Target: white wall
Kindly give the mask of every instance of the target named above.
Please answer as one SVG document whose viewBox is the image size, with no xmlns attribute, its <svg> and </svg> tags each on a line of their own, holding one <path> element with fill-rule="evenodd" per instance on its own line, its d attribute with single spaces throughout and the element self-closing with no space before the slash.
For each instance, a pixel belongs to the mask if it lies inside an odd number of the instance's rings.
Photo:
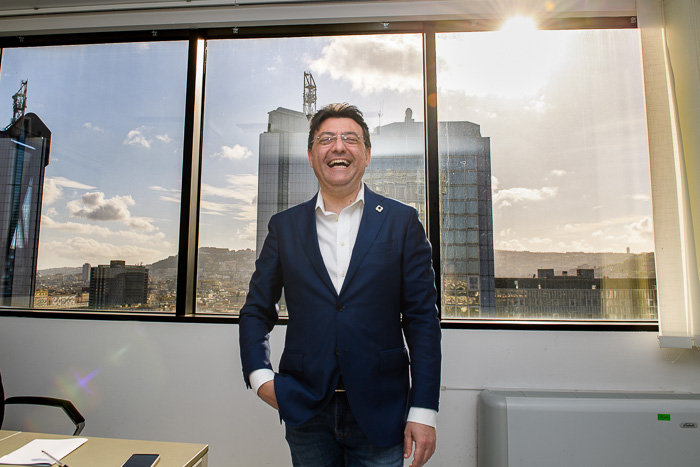
<svg viewBox="0 0 700 467">
<path fill-rule="evenodd" d="M 237 325 L 219 324 L 155 323 L 0 317 L 0 365 L 7 395 L 47 395 L 72 399 L 87 419 L 84 435 L 209 443 L 211 467 L 291 465 L 278 416 L 245 389 L 240 370 Z M 700 351 L 660 350 L 655 333 L 458 330 L 443 331 L 443 390 L 438 421 L 438 451 L 429 466 L 476 466 L 476 406 L 480 388 L 528 388 L 551 389 L 700 392 Z M 4 429 L 43 429 L 26 419 L 26 412 L 15 406 L 5 419 Z M 285 327 L 278 327 L 273 334 L 274 362 L 278 359 Z M 95 374 L 82 388 L 76 380 Z"/>
</svg>

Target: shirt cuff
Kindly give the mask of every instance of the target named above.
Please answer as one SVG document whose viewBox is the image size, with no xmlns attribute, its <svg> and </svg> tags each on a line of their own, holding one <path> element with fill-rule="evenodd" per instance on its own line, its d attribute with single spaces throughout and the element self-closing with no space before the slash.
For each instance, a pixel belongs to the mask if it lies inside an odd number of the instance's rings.
<svg viewBox="0 0 700 467">
<path fill-rule="evenodd" d="M 255 394 L 257 395 L 259 388 L 265 383 L 274 379 L 274 373 L 272 370 L 265 368 L 252 371 L 249 376 L 249 380 L 252 388 Z"/>
<path fill-rule="evenodd" d="M 408 414 L 407 421 L 412 422 L 418 423 L 430 426 L 434 428 L 436 427 L 437 415 L 437 411 L 430 409 L 418 407 L 411 407 Z"/>
</svg>

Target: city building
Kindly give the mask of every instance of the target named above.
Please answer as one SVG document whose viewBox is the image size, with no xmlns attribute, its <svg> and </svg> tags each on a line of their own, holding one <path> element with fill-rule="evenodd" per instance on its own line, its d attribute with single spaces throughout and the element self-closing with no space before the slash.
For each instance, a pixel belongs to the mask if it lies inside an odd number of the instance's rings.
<svg viewBox="0 0 700 467">
<path fill-rule="evenodd" d="M 495 316 L 495 293 L 490 160 L 490 139 L 481 136 L 479 125 L 469 122 L 440 122 L 441 234 L 443 300 L 442 309 L 443 317 L 466 317 Z M 305 113 L 279 108 L 269 113 L 268 131 L 260 135 L 257 232 L 256 245 L 258 255 L 267 232 L 267 224 L 273 214 L 311 198 L 318 189 L 318 183 L 309 165 L 307 154 L 308 122 Z M 372 159 L 363 179 L 370 189 L 413 206 L 418 210 L 420 218 L 425 222 L 425 179 L 424 124 L 414 120 L 411 109 L 406 109 L 405 120 L 376 127 L 371 135 Z"/>
<path fill-rule="evenodd" d="M 38 247 L 45 168 L 49 163 L 51 132 L 36 114 L 30 113 L 19 117 L 13 123 L 0 133 L 0 270 L 0 305 L 7 306 L 32 307 L 34 298 Z"/>
<path fill-rule="evenodd" d="M 656 282 L 655 278 L 596 278 L 594 269 L 578 268 L 575 275 L 563 270 L 560 275 L 555 275 L 554 269 L 538 269 L 537 277 L 527 278 L 496 278 L 496 313 L 499 318 L 520 319 L 604 320 L 648 320 L 656 318 L 658 310 Z"/>
<path fill-rule="evenodd" d="M 318 183 L 308 161 L 307 150 L 307 143 L 309 123 L 304 113 L 279 107 L 268 113 L 268 130 L 260 135 L 259 152 L 259 165 L 257 217 L 256 252 L 258 256 L 267 233 L 269 219 L 276 213 L 307 200 L 318 190 Z"/>
<path fill-rule="evenodd" d="M 89 284 L 91 267 L 90 263 L 84 263 L 82 267 L 82 281 L 86 283 L 87 284 Z"/>
<path fill-rule="evenodd" d="M 149 275 L 148 270 L 145 266 L 135 265 L 126 265 L 124 260 L 112 260 L 109 265 L 100 265 L 91 268 L 90 275 L 89 298 L 88 307 L 94 308 L 135 307 L 148 304 L 148 281 Z"/>
</svg>

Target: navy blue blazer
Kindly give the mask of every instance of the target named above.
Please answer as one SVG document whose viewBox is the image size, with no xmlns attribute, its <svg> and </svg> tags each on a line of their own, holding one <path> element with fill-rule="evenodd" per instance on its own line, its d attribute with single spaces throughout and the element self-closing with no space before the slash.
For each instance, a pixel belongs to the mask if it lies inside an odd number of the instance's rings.
<svg viewBox="0 0 700 467">
<path fill-rule="evenodd" d="M 239 330 L 242 365 L 246 384 L 250 387 L 249 374 L 254 370 L 271 367 L 268 335 L 278 320 L 277 304 L 284 290 L 289 315 L 284 348 L 274 383 L 281 418 L 292 427 L 303 424 L 321 410 L 330 400 L 342 374 L 352 412 L 363 432 L 374 445 L 385 447 L 402 443 L 404 427 L 409 406 L 438 410 L 441 362 L 440 331 L 430 245 L 414 208 L 374 193 L 365 186 L 365 206 L 350 263 L 341 291 L 337 293 L 326 269 L 318 245 L 315 214 L 316 196 L 310 200 L 273 216 L 269 223 L 269 230 L 251 279 L 248 296 L 240 312 Z"/>
</svg>

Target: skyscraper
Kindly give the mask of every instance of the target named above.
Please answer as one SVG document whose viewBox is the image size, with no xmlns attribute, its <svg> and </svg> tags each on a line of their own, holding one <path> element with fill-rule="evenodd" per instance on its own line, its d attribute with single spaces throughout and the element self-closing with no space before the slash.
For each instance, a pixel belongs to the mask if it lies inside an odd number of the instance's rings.
<svg viewBox="0 0 700 467">
<path fill-rule="evenodd" d="M 89 308 L 107 308 L 146 305 L 148 301 L 148 270 L 145 266 L 133 265 L 126 265 L 124 260 L 112 260 L 109 265 L 99 265 L 90 269 Z"/>
<path fill-rule="evenodd" d="M 268 130 L 260 135 L 257 217 L 256 252 L 258 256 L 267 233 L 268 220 L 276 213 L 307 200 L 318 190 L 318 184 L 314 174 L 309 165 L 307 154 L 308 120 L 304 113 L 291 110 L 280 107 L 268 113 Z"/>
<path fill-rule="evenodd" d="M 441 255 L 444 317 L 493 316 L 495 312 L 495 291 L 490 158 L 490 139 L 481 136 L 479 125 L 469 122 L 440 122 Z M 257 249 L 258 255 L 267 232 L 267 224 L 273 214 L 309 199 L 318 189 L 318 184 L 307 158 L 308 123 L 305 114 L 287 109 L 279 108 L 269 113 L 268 132 L 261 133 L 258 188 Z M 414 120 L 411 109 L 407 109 L 404 121 L 376 127 L 371 135 L 372 157 L 363 180 L 374 191 L 414 206 L 425 223 L 425 179 L 424 124 Z"/>
<path fill-rule="evenodd" d="M 45 166 L 49 163 L 51 132 L 36 114 L 30 113 L 21 116 L 3 131 L 0 131 L 0 262 L 1 274 L 0 281 L 1 305 L 8 306 L 32 307 L 35 284 Z"/>
</svg>

